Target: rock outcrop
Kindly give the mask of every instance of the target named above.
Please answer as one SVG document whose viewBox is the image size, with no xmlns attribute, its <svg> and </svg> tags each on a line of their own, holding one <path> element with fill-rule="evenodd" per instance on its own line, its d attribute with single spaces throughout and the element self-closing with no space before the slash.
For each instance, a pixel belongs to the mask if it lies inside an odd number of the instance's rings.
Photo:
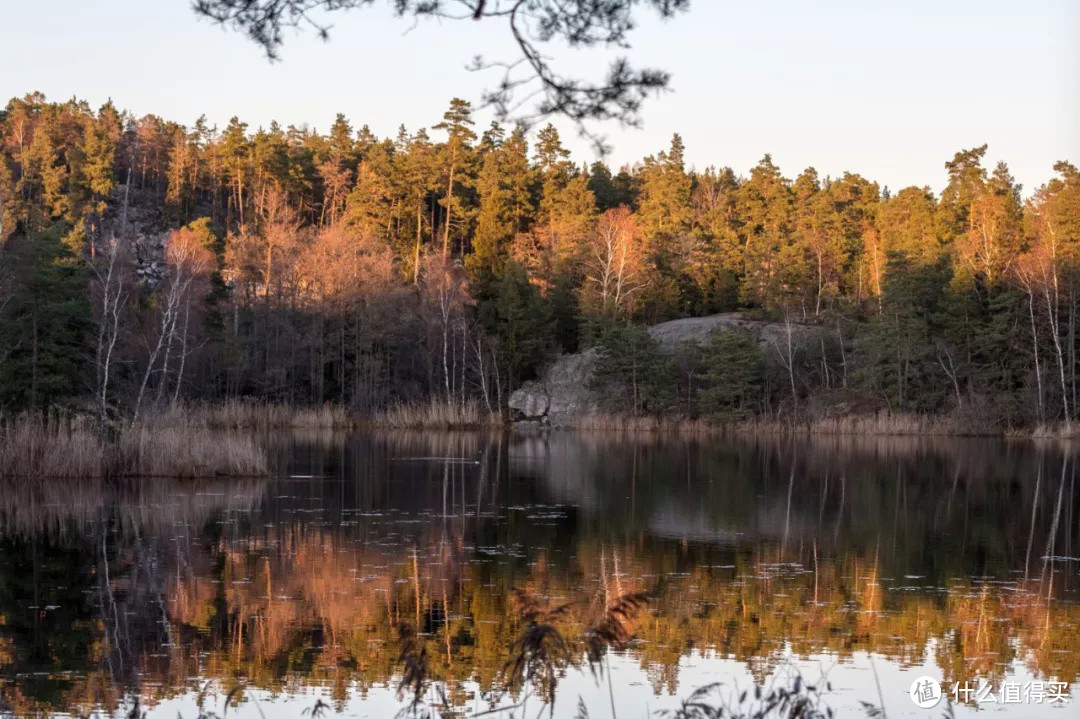
<svg viewBox="0 0 1080 719">
<path fill-rule="evenodd" d="M 508 405 L 517 420 L 543 423 L 552 426 L 569 426 L 576 419 L 597 409 L 596 400 L 588 387 L 597 355 L 592 349 L 583 352 L 559 357 L 540 380 L 526 382 L 510 396 Z"/>
<path fill-rule="evenodd" d="M 580 353 L 560 356 L 539 380 L 526 382 L 511 395 L 508 404 L 514 419 L 520 422 L 536 423 L 554 427 L 572 426 L 577 420 L 597 410 L 598 402 L 589 386 L 597 355 L 596 350 L 590 349 Z M 650 335 L 659 342 L 662 352 L 674 353 L 687 341 L 707 342 L 714 331 L 736 329 L 750 333 L 768 351 L 782 352 L 786 344 L 789 330 L 794 344 L 802 344 L 821 333 L 820 328 L 794 324 L 773 323 L 746 319 L 739 313 L 724 313 L 709 316 L 677 319 L 655 325 L 649 329 Z"/>
</svg>

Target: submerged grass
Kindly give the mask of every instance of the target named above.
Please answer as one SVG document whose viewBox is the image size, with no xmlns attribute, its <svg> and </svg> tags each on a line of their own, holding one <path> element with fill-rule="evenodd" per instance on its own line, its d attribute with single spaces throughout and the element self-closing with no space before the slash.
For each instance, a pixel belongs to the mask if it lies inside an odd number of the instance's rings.
<svg viewBox="0 0 1080 719">
<path fill-rule="evenodd" d="M 105 438 L 87 417 L 79 416 L 38 416 L 23 414 L 0 421 L 0 477 L 19 478 L 61 477 L 74 478 L 96 478 L 130 476 L 202 477 L 213 476 L 253 476 L 266 474 L 268 469 L 265 450 L 250 436 L 218 431 L 172 418 L 152 417 L 116 430 L 113 437 Z"/>
</svg>

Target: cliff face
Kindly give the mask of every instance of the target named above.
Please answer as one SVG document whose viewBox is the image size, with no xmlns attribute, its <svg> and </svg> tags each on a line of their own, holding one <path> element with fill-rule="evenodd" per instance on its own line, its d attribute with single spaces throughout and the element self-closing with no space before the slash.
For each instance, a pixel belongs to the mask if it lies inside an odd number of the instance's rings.
<svg viewBox="0 0 1080 719">
<path fill-rule="evenodd" d="M 570 427 L 583 417 L 598 410 L 599 400 L 589 388 L 597 355 L 593 348 L 580 353 L 559 356 L 539 380 L 526 382 L 510 396 L 508 405 L 517 421 L 543 424 L 554 427 Z M 790 333 L 792 343 L 798 345 L 818 336 L 822 332 L 820 328 L 794 324 L 789 327 L 784 324 L 745 319 L 740 313 L 724 313 L 710 316 L 676 319 L 649 327 L 649 334 L 660 343 L 661 351 L 674 354 L 684 342 L 695 341 L 705 345 L 714 331 L 734 329 L 746 332 L 755 338 L 769 354 L 783 353 Z"/>
</svg>

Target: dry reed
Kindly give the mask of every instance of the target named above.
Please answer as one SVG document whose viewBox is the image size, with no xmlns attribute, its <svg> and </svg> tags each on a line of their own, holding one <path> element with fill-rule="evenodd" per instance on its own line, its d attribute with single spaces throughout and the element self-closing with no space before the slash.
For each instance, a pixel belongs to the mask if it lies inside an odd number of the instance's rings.
<svg viewBox="0 0 1080 719">
<path fill-rule="evenodd" d="M 355 425 L 354 420 L 342 406 L 327 404 L 316 407 L 296 407 L 284 404 L 233 399 L 218 403 L 182 403 L 164 410 L 157 415 L 156 421 L 167 424 L 182 424 L 207 428 L 242 429 L 282 429 L 287 428 L 320 429 L 348 428 Z"/>
<path fill-rule="evenodd" d="M 109 466 L 104 444 L 85 418 L 70 418 L 53 415 L 43 417 L 19 416 L 0 422 L 0 477 L 46 476 L 57 477 L 102 477 L 108 472 Z"/>
<path fill-rule="evenodd" d="M 57 477 L 86 478 L 133 476 L 203 477 L 216 475 L 251 476 L 266 474 L 268 469 L 265 452 L 252 437 L 213 430 L 184 422 L 166 421 L 161 417 L 148 418 L 137 425 L 122 427 L 114 439 L 104 439 L 86 417 L 38 416 L 24 414 L 0 421 L 0 477 L 25 478 Z"/>
<path fill-rule="evenodd" d="M 841 415 L 808 419 L 771 419 L 753 418 L 731 423 L 715 423 L 701 419 L 593 414 L 584 417 L 573 425 L 573 429 L 591 431 L 608 431 L 624 433 L 667 433 L 686 436 L 789 434 L 826 435 L 898 436 L 1001 436 L 1005 433 L 999 428 L 990 425 L 973 426 L 950 417 L 890 412 L 883 412 L 872 414 Z M 1080 436 L 1080 426 L 1073 426 L 1073 436 Z"/>
<path fill-rule="evenodd" d="M 498 414 L 487 411 L 477 401 L 456 402 L 433 399 L 425 403 L 405 403 L 393 406 L 376 414 L 371 422 L 376 427 L 405 428 L 450 429 L 490 427 L 499 425 L 502 421 Z"/>
</svg>

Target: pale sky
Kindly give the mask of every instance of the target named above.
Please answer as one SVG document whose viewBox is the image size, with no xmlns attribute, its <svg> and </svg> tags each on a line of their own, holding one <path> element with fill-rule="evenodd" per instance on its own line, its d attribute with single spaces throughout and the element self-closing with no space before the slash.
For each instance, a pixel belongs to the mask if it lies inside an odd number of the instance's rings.
<svg viewBox="0 0 1080 719">
<path fill-rule="evenodd" d="M 609 161 L 614 167 L 666 148 L 673 132 L 682 134 L 691 166 L 727 165 L 744 175 L 767 152 L 790 178 L 811 164 L 823 177 L 853 170 L 894 190 L 913 184 L 942 188 L 945 163 L 958 150 L 989 142 L 989 162 L 1005 160 L 1028 194 L 1052 175 L 1052 163 L 1063 158 L 1080 165 L 1080 0 L 813 0 L 692 0 L 690 12 L 664 24 L 647 10 L 631 38 L 633 63 L 665 68 L 672 73 L 672 91 L 645 104 L 642 129 L 602 128 L 614 149 Z M 326 129 L 340 111 L 357 127 L 367 123 L 378 136 L 393 136 L 402 122 L 410 131 L 437 123 L 453 95 L 479 102 L 482 88 L 495 84 L 497 75 L 468 72 L 466 66 L 478 51 L 494 59 L 515 58 L 502 24 L 398 20 L 382 7 L 335 14 L 329 43 L 320 42 L 311 32 L 288 38 L 280 62 L 271 63 L 247 37 L 196 18 L 187 0 L 0 0 L 0 23 L 5 29 L 0 55 L 0 94 L 4 99 L 37 90 L 58 101 L 75 95 L 95 108 L 107 99 L 139 115 L 151 113 L 189 125 L 202 113 L 221 127 L 235 114 L 254 128 L 272 121 Z M 569 55 L 572 71 L 599 77 L 609 54 L 588 52 Z M 592 149 L 566 122 L 555 122 L 578 162 L 595 160 Z M 479 113 L 476 125 L 482 130 L 491 118 Z"/>
</svg>

